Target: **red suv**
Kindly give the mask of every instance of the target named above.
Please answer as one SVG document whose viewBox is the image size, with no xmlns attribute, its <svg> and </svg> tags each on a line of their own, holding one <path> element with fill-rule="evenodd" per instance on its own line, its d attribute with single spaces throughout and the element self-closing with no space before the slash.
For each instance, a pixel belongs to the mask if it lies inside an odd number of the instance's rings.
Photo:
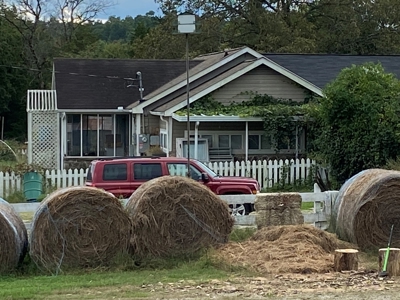
<svg viewBox="0 0 400 300">
<path fill-rule="evenodd" d="M 117 197 L 127 198 L 143 183 L 154 178 L 166 175 L 182 176 L 186 176 L 187 172 L 187 158 L 163 157 L 136 157 L 134 158 L 128 158 L 102 159 L 92 161 L 88 169 L 86 181 L 85 185 L 103 189 L 113 194 Z M 201 182 L 212 190 L 216 195 L 243 194 L 257 194 L 260 190 L 260 186 L 256 179 L 244 177 L 221 177 L 204 164 L 191 158 L 190 163 L 190 172 L 191 178 Z M 237 214 L 243 214 L 248 213 L 253 210 L 250 204 L 236 205 L 230 208 Z"/>
</svg>

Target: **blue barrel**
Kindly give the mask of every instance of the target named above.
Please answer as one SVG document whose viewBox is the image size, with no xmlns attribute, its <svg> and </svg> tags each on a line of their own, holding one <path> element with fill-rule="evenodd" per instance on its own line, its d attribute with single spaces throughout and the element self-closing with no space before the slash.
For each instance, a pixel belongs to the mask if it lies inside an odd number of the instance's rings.
<svg viewBox="0 0 400 300">
<path fill-rule="evenodd" d="M 29 173 L 25 173 L 23 177 L 24 195 L 28 202 L 35 202 L 42 193 L 42 186 L 43 184 L 42 179 L 42 175 L 36 172 L 27 172 Z"/>
</svg>

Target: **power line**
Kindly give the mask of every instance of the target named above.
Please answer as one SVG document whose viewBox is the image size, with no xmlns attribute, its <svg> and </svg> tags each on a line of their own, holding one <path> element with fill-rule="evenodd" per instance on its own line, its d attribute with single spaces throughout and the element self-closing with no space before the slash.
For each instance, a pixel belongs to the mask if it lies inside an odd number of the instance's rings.
<svg viewBox="0 0 400 300">
<path fill-rule="evenodd" d="M 117 76 L 113 75 L 106 75 L 86 74 L 72 72 L 68 72 L 54 71 L 54 73 L 57 74 L 64 74 L 76 76 L 90 77 L 97 78 L 115 79 L 119 79 L 127 81 L 135 81 L 140 79 L 138 78 L 134 78 Z M 52 73 L 53 71 L 47 69 L 41 70 L 33 68 L 24 67 L 0 64 L 0 67 L 13 68 L 11 69 L 27 70 L 37 72 L 43 72 L 43 71 Z"/>
</svg>

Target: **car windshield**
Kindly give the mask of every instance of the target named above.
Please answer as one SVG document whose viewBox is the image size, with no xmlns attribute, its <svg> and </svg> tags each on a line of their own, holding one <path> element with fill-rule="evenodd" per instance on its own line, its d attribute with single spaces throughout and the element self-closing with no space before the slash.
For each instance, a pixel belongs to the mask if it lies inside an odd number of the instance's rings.
<svg viewBox="0 0 400 300">
<path fill-rule="evenodd" d="M 213 177 L 220 176 L 217 174 L 207 166 L 203 163 L 199 161 L 196 161 L 196 163 L 202 167 L 207 173 Z"/>
</svg>

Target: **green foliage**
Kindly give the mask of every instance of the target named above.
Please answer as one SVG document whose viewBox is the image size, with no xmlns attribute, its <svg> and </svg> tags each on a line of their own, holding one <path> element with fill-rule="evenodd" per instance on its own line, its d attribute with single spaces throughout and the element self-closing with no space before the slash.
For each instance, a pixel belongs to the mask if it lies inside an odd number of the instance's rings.
<svg viewBox="0 0 400 300">
<path fill-rule="evenodd" d="M 400 119 L 400 83 L 393 74 L 386 73 L 380 64 L 367 63 L 363 65 L 350 67 L 342 70 L 337 79 L 327 86 L 324 92 L 326 97 L 321 99 L 320 111 L 318 120 L 321 125 L 321 133 L 318 139 L 318 151 L 331 167 L 332 174 L 341 183 L 352 176 L 365 169 L 384 166 L 388 160 L 396 158 L 399 153 L 400 139 L 399 131 Z"/>
<path fill-rule="evenodd" d="M 215 100 L 211 96 L 207 96 L 191 104 L 191 114 L 197 115 L 201 114 L 210 115 L 233 115 L 243 117 L 261 117 L 264 121 L 264 129 L 266 133 L 272 136 L 274 147 L 278 153 L 281 148 L 288 148 L 288 144 L 294 144 L 293 136 L 295 136 L 296 130 L 302 131 L 307 129 L 310 135 L 313 130 L 313 119 L 318 110 L 318 104 L 313 96 L 308 96 L 304 102 L 293 101 L 290 99 L 277 99 L 271 96 L 249 93 L 250 100 L 237 103 L 233 102 L 229 105 L 225 105 Z M 186 115 L 186 108 L 175 113 L 181 115 Z"/>
<path fill-rule="evenodd" d="M 236 228 L 231 232 L 230 237 L 230 241 L 235 242 L 243 242 L 249 239 L 257 230 L 257 228 L 253 227 L 246 227 L 244 228 Z"/>
</svg>

